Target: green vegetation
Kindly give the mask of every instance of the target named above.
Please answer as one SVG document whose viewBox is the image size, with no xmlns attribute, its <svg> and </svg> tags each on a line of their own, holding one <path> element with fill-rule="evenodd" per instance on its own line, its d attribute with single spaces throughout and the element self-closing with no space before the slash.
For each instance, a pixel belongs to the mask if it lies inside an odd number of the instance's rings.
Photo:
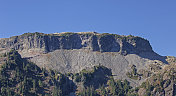
<svg viewBox="0 0 176 96">
<path fill-rule="evenodd" d="M 134 65 L 131 66 L 132 71 L 131 72 L 127 72 L 126 75 L 130 78 L 136 80 L 140 79 L 139 78 L 139 74 L 137 72 L 136 66 Z"/>
<path fill-rule="evenodd" d="M 63 74 L 54 70 L 48 70 L 44 68 L 41 68 L 25 59 L 21 58 L 20 54 L 16 51 L 12 50 L 9 52 L 1 55 L 1 59 L 5 60 L 2 65 L 1 63 L 0 66 L 0 96 L 69 96 L 69 94 L 75 94 L 78 96 L 139 96 L 139 94 L 143 96 L 152 96 L 156 94 L 154 93 L 161 93 L 165 92 L 165 88 L 169 88 L 170 86 L 173 88 L 172 86 L 176 87 L 175 85 L 170 85 L 176 83 L 176 69 L 174 64 L 166 67 L 169 70 L 165 70 L 161 73 L 158 73 L 151 76 L 151 78 L 147 79 L 145 83 L 144 81 L 141 86 L 134 88 L 131 87 L 129 82 L 126 80 L 114 80 L 111 70 L 109 68 L 99 65 L 94 67 L 90 69 L 85 69 L 80 72 L 75 74 L 71 73 Z M 137 70 L 135 65 L 131 66 L 132 71 L 127 73 L 127 77 L 128 76 L 132 79 L 137 79 L 139 75 L 140 76 Z M 141 91 L 142 89 L 142 93 L 140 93 Z"/>
<path fill-rule="evenodd" d="M 11 50 L 10 52 L 3 55 L 1 56 L 7 59 L 5 63 L 1 65 L 0 72 L 0 95 L 3 96 L 52 96 L 66 96 L 73 92 L 80 96 L 113 96 L 115 95 L 119 96 L 123 95 L 128 94 L 132 87 L 129 86 L 129 82 L 127 80 L 123 81 L 119 80 L 120 81 L 115 81 L 112 77 L 112 75 L 111 70 L 103 66 L 94 66 L 93 69 L 85 70 L 85 69 L 78 73 L 74 74 L 70 73 L 66 74 L 65 75 L 59 72 L 52 70 L 46 70 L 48 69 L 38 67 L 37 65 L 22 58 L 18 52 L 14 50 Z M 78 83 L 82 83 L 83 85 L 83 89 L 76 92 L 75 88 L 77 88 L 78 87 L 74 84 L 77 82 Z M 71 80 L 68 78 L 72 78 Z"/>
<path fill-rule="evenodd" d="M 79 73 L 75 74 L 75 76 L 79 78 L 78 82 L 83 82 L 84 88 L 81 92 L 81 90 L 78 90 L 77 95 L 86 96 L 128 96 L 137 96 L 136 94 L 131 92 L 132 88 L 127 80 L 114 80 L 112 76 L 111 70 L 103 66 L 96 66 L 91 70 L 83 70 Z M 84 81 L 81 81 L 82 80 Z M 96 82 L 97 81 L 99 82 Z"/>
<path fill-rule="evenodd" d="M 69 79 L 65 76 L 60 73 L 56 72 L 52 70 L 48 71 L 43 68 L 44 69 L 40 69 L 39 67 L 32 63 L 26 60 L 21 58 L 20 54 L 18 54 L 18 52 L 14 50 L 12 50 L 6 55 L 7 61 L 1 66 L 0 75 L 0 95 L 5 96 L 22 96 L 20 95 L 26 96 L 27 93 L 28 95 L 29 96 L 42 95 L 47 94 L 51 94 L 54 96 L 60 96 L 58 95 L 53 95 L 55 94 L 66 95 L 71 92 L 73 91 L 72 84 L 74 83 L 68 83 L 69 81 Z"/>
<path fill-rule="evenodd" d="M 128 81 L 127 80 L 121 81 L 123 80 L 119 80 L 115 81 L 115 80 L 111 78 L 108 83 L 108 87 L 109 85 L 108 90 L 111 92 L 109 94 L 112 96 L 123 96 L 127 95 L 129 91 L 130 91 L 132 87 L 130 86 Z"/>
<path fill-rule="evenodd" d="M 94 86 L 84 87 L 82 91 L 78 91 L 77 94 L 77 95 L 81 96 L 79 95 L 84 96 L 128 96 L 126 95 L 131 96 L 138 96 L 136 95 L 131 95 L 135 93 L 130 93 L 132 89 L 132 87 L 130 86 L 128 81 L 127 80 L 121 81 L 123 80 L 116 80 L 116 81 L 111 77 L 110 76 L 111 80 L 110 78 L 106 83 L 106 84 L 99 85 L 99 87 L 97 88 L 92 87 Z"/>
<path fill-rule="evenodd" d="M 35 35 L 40 36 L 44 36 L 45 34 L 44 33 L 36 32 L 32 33 L 28 32 L 29 33 L 25 33 L 21 36 L 34 36 Z"/>
<path fill-rule="evenodd" d="M 81 96 L 99 96 L 99 94 L 97 94 L 97 93 L 94 88 L 95 87 L 90 86 L 90 87 L 83 88 L 83 90 L 76 95 Z"/>
<path fill-rule="evenodd" d="M 85 70 L 85 69 L 83 70 L 79 73 L 74 74 L 74 75 L 73 77 L 75 82 L 83 82 L 84 86 L 87 87 L 92 86 L 96 88 L 100 87 L 98 86 L 104 84 L 105 84 L 109 78 L 109 76 L 110 76 L 112 75 L 111 70 L 103 66 L 94 66 L 94 68 L 90 70 Z"/>
<path fill-rule="evenodd" d="M 175 96 L 176 94 L 175 92 L 174 94 L 175 90 L 176 89 L 171 89 L 175 87 L 176 87 L 175 85 L 176 83 L 176 67 L 174 63 L 172 66 L 172 64 L 168 66 L 161 72 L 159 72 L 153 75 L 144 82 L 140 85 L 142 86 L 139 86 L 139 90 L 140 88 L 144 88 L 146 91 L 144 95 L 147 96 L 153 96 L 157 93 L 163 94 L 167 93 L 166 88 L 172 88 L 169 90 L 173 92 L 173 94 L 171 95 Z M 168 95 L 166 96 L 172 96 L 170 95 L 172 94 Z"/>
<path fill-rule="evenodd" d="M 151 76 L 152 74 L 152 72 L 147 70 L 141 69 L 138 71 L 138 74 L 144 78 L 147 78 Z"/>
</svg>

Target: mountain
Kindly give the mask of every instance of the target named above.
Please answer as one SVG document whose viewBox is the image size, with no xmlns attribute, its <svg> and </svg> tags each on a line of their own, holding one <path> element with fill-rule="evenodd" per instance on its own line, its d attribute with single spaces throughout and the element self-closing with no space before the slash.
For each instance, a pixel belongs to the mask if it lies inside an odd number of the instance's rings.
<svg viewBox="0 0 176 96">
<path fill-rule="evenodd" d="M 53 89 L 61 90 L 55 93 L 62 92 L 62 95 L 69 95 L 80 94 L 83 96 L 93 91 L 92 95 L 103 95 L 108 94 L 114 96 L 114 95 L 125 96 L 123 95 L 132 96 L 137 96 L 150 95 L 159 96 L 163 95 L 168 96 L 174 96 L 176 93 L 175 87 L 176 81 L 176 58 L 171 56 L 161 56 L 154 52 L 148 40 L 140 37 L 129 35 L 130 36 L 125 36 L 114 34 L 104 33 L 102 34 L 94 32 L 80 32 L 76 33 L 68 32 L 48 34 L 41 33 L 35 32 L 37 33 L 26 33 L 22 35 L 18 36 L 14 36 L 9 38 L 0 38 L 0 52 L 2 55 L 0 59 L 0 63 L 3 67 L 8 65 L 10 69 L 6 69 L 2 68 L 3 70 L 7 70 L 7 75 L 11 75 L 8 73 L 13 72 L 15 67 L 9 64 L 7 61 L 11 62 L 11 60 L 8 54 L 19 54 L 15 59 L 20 59 L 20 62 L 15 63 L 24 74 L 22 74 L 21 81 L 13 82 L 11 83 L 14 85 L 11 89 L 13 94 L 26 94 L 19 91 L 14 91 L 16 86 L 18 90 L 19 85 L 22 83 L 23 86 L 30 86 L 28 85 L 23 85 L 25 77 L 35 81 L 39 80 L 47 86 L 38 87 L 38 91 L 35 92 L 32 87 L 29 87 L 30 92 L 25 92 L 28 93 L 38 95 L 50 94 L 54 95 Z M 52 78 L 57 76 L 61 74 L 65 78 L 66 82 L 60 82 L 56 77 L 53 85 L 49 85 L 47 81 Z M 31 66 L 31 74 L 26 72 L 25 66 Z M 42 70 L 46 70 L 47 76 L 43 75 Z M 16 78 L 11 78 L 11 76 L 8 78 L 16 81 Z M 69 88 L 68 92 L 63 88 Z M 31 79 L 30 75 L 35 77 Z M 53 69 L 53 73 L 49 71 Z M 36 67 L 36 70 L 32 70 Z M 33 84 L 30 80 L 28 81 Z M 8 84 L 4 87 L 6 88 Z M 45 89 L 49 91 L 45 91 Z M 2 87 L 1 92 L 2 94 Z"/>
</svg>

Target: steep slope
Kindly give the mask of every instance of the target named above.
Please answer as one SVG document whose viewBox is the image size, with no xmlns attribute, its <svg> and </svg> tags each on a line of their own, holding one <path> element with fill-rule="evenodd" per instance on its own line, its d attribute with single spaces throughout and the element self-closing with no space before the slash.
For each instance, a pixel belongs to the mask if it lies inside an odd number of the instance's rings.
<svg viewBox="0 0 176 96">
<path fill-rule="evenodd" d="M 166 66 L 161 70 L 155 74 L 153 75 L 144 82 L 143 83 L 139 88 L 138 92 L 139 96 L 145 96 L 143 95 L 151 96 L 149 95 L 160 96 L 175 96 L 176 94 L 176 61 L 175 57 L 174 59 L 175 61 Z"/>
<path fill-rule="evenodd" d="M 12 48 L 16 50 L 20 53 L 23 58 L 26 58 L 35 63 L 40 67 L 44 67 L 48 69 L 52 69 L 57 70 L 64 73 L 70 72 L 74 73 L 79 72 L 83 69 L 90 68 L 97 65 L 102 65 L 112 69 L 112 73 L 115 79 L 126 79 L 130 81 L 132 86 L 138 86 L 146 79 L 141 76 L 137 76 L 138 79 L 136 80 L 130 78 L 125 74 L 132 70 L 131 66 L 135 65 L 137 70 L 138 71 L 149 70 L 153 66 L 157 66 L 159 63 L 161 70 L 163 65 L 164 67 L 166 62 L 167 65 L 166 57 L 161 56 L 154 52 L 151 47 L 149 41 L 146 40 L 140 37 L 132 36 L 131 35 L 127 36 L 122 36 L 114 34 L 109 34 L 107 33 L 101 34 L 94 32 L 89 32 L 71 33 L 69 32 L 53 34 L 45 34 L 35 32 L 37 33 L 26 33 L 22 35 L 13 37 L 0 39 L 0 53 L 7 52 Z M 152 75 L 154 72 L 150 70 Z"/>
<path fill-rule="evenodd" d="M 1 63 L 0 70 L 0 95 L 3 96 L 47 96 L 52 96 L 50 95 L 56 96 L 65 95 L 69 95 L 69 93 L 73 92 L 73 87 L 75 86 L 73 82 L 69 80 L 66 76 L 58 72 L 51 70 L 47 70 L 43 68 L 40 68 L 36 65 L 31 62 L 30 62 L 25 59 L 21 58 L 21 56 L 17 51 L 13 50 L 12 50 L 8 53 L 7 53 L 0 57 L 3 58 L 4 58 L 5 63 Z"/>
<path fill-rule="evenodd" d="M 76 95 L 86 96 L 83 94 L 94 96 L 99 96 L 102 94 L 97 92 L 103 90 L 99 87 L 107 84 L 108 80 L 112 80 L 115 81 L 111 78 L 112 74 L 111 69 L 109 69 L 103 66 L 95 66 L 92 68 L 88 70 L 84 69 L 79 73 L 74 74 L 70 73 L 66 74 L 61 74 L 60 72 L 53 70 L 47 70 L 43 68 L 40 68 L 36 65 L 23 58 L 21 58 L 20 54 L 16 51 L 15 50 L 11 50 L 11 51 L 7 53 L 0 57 L 5 59 L 5 63 L 1 63 L 0 70 L 0 95 L 3 96 L 69 96 Z M 79 89 L 81 86 L 78 85 L 82 84 L 82 88 L 80 89 Z M 108 94 L 114 94 L 112 93 L 105 93 Z M 131 89 L 131 87 L 128 88 Z"/>
<path fill-rule="evenodd" d="M 153 75 L 146 79 L 140 86 L 136 87 L 131 87 L 129 82 L 125 79 L 126 80 L 115 80 L 110 68 L 99 65 L 89 68 L 81 70 L 79 73 L 71 73 L 63 74 L 55 70 L 48 70 L 44 68 L 41 68 L 34 64 L 35 63 L 30 62 L 24 58 L 21 58 L 21 56 L 16 50 L 11 50 L 10 52 L 0 55 L 0 60 L 3 60 L 0 64 L 0 95 L 3 96 L 76 96 L 74 95 L 81 96 L 176 96 L 176 57 L 168 57 L 167 61 L 169 62 L 169 65 L 165 65 L 162 69 L 158 70 L 154 70 L 155 67 L 158 68 L 159 66 L 152 67 L 154 72 Z M 136 76 L 141 76 L 145 78 L 150 74 L 145 74 L 149 70 L 141 71 L 143 72 L 137 71 L 136 65 L 130 66 L 133 70 L 129 73 L 133 80 Z"/>
<path fill-rule="evenodd" d="M 122 36 L 114 34 L 109 34 L 107 33 L 101 34 L 93 32 L 73 33 L 65 32 L 67 33 L 53 34 L 47 34 L 39 33 L 35 32 L 37 33 L 26 33 L 20 36 L 16 36 L 9 38 L 1 39 L 0 42 L 0 48 L 14 48 L 15 50 L 26 51 L 30 50 L 34 51 L 47 52 L 51 52 L 58 49 L 88 49 L 93 51 L 106 52 L 119 52 L 125 55 L 126 54 L 132 53 L 137 54 L 143 52 L 153 52 L 151 47 L 148 41 L 142 38 L 129 35 L 130 36 Z"/>
</svg>

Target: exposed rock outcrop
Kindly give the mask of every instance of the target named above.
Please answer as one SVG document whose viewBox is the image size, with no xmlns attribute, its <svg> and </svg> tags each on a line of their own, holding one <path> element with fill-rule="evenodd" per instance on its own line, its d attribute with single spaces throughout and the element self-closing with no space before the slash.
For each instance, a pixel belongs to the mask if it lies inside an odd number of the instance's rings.
<svg viewBox="0 0 176 96">
<path fill-rule="evenodd" d="M 148 41 L 142 38 L 133 36 L 122 36 L 114 34 L 109 34 L 103 33 L 105 34 L 91 33 L 86 33 L 88 34 L 82 33 L 70 33 L 50 34 L 36 33 L 38 32 L 34 33 L 26 33 L 22 35 L 3 39 L 0 40 L 0 48 L 13 48 L 20 51 L 34 49 L 34 50 L 38 49 L 38 51 L 45 52 L 51 52 L 58 49 L 88 49 L 93 51 L 108 52 L 118 52 L 127 54 L 132 53 L 137 54 L 143 52 L 153 52 L 152 48 L 150 45 Z"/>
<path fill-rule="evenodd" d="M 93 32 L 69 33 L 71 32 L 52 34 L 45 34 L 35 32 L 37 33 L 26 33 L 22 35 L 13 37 L 0 39 L 0 53 L 7 51 L 13 48 L 13 49 L 17 50 L 21 54 L 23 58 L 27 58 L 41 67 L 51 68 L 59 71 L 64 73 L 71 72 L 75 73 L 80 71 L 84 69 L 92 67 L 96 65 L 102 65 L 107 67 L 111 69 L 115 79 L 126 79 L 130 81 L 132 86 L 137 86 L 147 79 L 140 76 L 140 80 L 134 80 L 129 78 L 126 74 L 130 69 L 130 65 L 135 65 L 138 70 L 148 70 L 151 64 L 155 62 L 154 60 L 162 61 L 163 63 L 159 66 L 164 66 L 167 62 L 165 57 L 159 55 L 153 51 L 149 41 L 140 37 L 134 36 L 128 35 L 130 36 L 122 36 L 114 34 L 110 34 L 106 33 L 101 34 Z"/>
</svg>

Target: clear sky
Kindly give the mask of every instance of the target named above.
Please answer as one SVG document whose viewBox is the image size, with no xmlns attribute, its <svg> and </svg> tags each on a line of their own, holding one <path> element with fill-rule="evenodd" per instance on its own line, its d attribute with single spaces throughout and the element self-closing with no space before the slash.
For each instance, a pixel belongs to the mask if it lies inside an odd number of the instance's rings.
<svg viewBox="0 0 176 96">
<path fill-rule="evenodd" d="M 90 31 L 95 31 L 101 33 L 113 33 L 123 35 L 134 35 L 139 36 L 145 38 L 149 40 L 153 48 L 153 50 L 161 55 L 165 55 L 176 56 L 176 42 L 175 44 L 176 38 L 176 0 L 0 0 L 0 38 L 4 38 L 25 33 L 26 32 L 41 32 L 46 33 L 63 32 L 67 31 L 71 32 Z"/>
</svg>

